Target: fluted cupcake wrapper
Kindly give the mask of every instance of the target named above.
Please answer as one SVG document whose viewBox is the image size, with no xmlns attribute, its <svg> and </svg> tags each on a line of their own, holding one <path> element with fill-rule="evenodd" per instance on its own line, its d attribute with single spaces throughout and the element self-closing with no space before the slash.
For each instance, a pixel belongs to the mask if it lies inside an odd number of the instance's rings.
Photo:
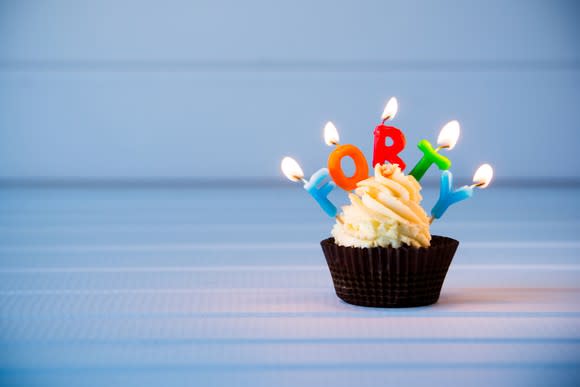
<svg viewBox="0 0 580 387">
<path fill-rule="evenodd" d="M 330 238 L 323 240 L 321 244 L 333 281 L 337 296 L 348 303 L 362 306 L 385 307 L 407 307 L 429 305 L 437 302 L 447 271 L 459 244 L 457 240 L 451 238 L 439 236 L 432 236 L 430 248 L 417 248 L 405 246 L 399 248 L 383 247 L 367 248 L 345 247 L 335 244 L 334 239 Z"/>
</svg>

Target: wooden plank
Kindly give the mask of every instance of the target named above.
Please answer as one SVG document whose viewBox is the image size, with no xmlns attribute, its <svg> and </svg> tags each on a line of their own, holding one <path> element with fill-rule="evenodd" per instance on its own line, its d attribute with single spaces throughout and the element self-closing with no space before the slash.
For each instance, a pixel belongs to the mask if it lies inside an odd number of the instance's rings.
<svg viewBox="0 0 580 387">
<path fill-rule="evenodd" d="M 310 250 L 316 243 L 311 236 L 328 234 L 332 226 L 331 222 L 311 224 L 260 224 L 244 224 L 242 228 L 239 224 L 185 224 L 179 225 L 139 224 L 136 220 L 134 225 L 104 223 L 93 225 L 79 225 L 68 219 L 67 225 L 33 225 L 26 227 L 10 225 L 6 220 L 0 227 L 0 254 L 7 254 L 11 251 L 36 251 L 43 248 L 47 254 L 56 248 L 64 252 L 71 249 L 78 250 L 80 246 L 86 247 L 86 251 L 93 251 L 99 246 L 113 250 L 118 246 L 118 251 L 127 250 L 131 246 L 156 249 L 158 245 L 166 246 L 168 251 L 180 246 L 186 249 L 199 251 L 211 249 L 217 245 L 223 246 L 224 250 L 254 248 L 254 250 L 284 248 L 289 244 L 287 235 L 291 235 L 295 242 L 290 249 Z M 476 222 L 446 222 L 444 218 L 440 223 L 434 226 L 440 235 L 452 235 L 462 242 L 462 248 L 475 249 L 479 248 L 488 249 L 498 248 L 505 249 L 549 248 L 574 249 L 580 248 L 577 230 L 580 226 L 580 222 Z M 531 234 L 541 235 L 541 240 L 527 244 L 521 242 L 527 240 Z M 220 235 L 227 235 L 227 241 L 218 241 Z M 131 212 L 126 212 L 126 218 L 134 216 Z"/>
<path fill-rule="evenodd" d="M 453 172 L 467 182 L 479 164 L 490 161 L 497 168 L 499 180 L 515 176 L 531 178 L 546 177 L 575 178 L 579 173 L 568 158 L 580 140 L 578 131 L 567 130 L 576 119 L 576 102 L 580 97 L 580 71 L 548 72 L 544 71 L 434 72 L 411 73 L 403 71 L 370 73 L 304 72 L 288 73 L 234 72 L 206 72 L 180 73 L 74 73 L 66 72 L 0 73 L 0 123 L 3 127 L 1 144 L 2 177 L 103 178 L 168 178 L 191 177 L 222 178 L 265 177 L 283 181 L 278 162 L 285 155 L 292 155 L 300 161 L 308 175 L 326 164 L 329 149 L 322 141 L 322 127 L 327 120 L 334 120 L 344 140 L 359 146 L 370 159 L 372 152 L 372 133 L 388 96 L 397 95 L 400 101 L 400 111 L 394 124 L 405 131 L 408 145 L 402 155 L 410 166 L 422 156 L 415 145 L 422 137 L 434 142 L 443 123 L 456 118 L 462 123 L 462 139 L 450 155 L 454 162 Z M 537 163 L 537 149 L 551 150 L 551 163 Z M 547 114 L 529 114 L 530 107 L 539 107 Z M 550 136 L 530 135 L 543 132 L 550 127 Z M 496 146 L 500 138 L 506 148 Z M 431 170 L 430 179 L 439 175 Z M 258 146 L 260 151 L 248 152 Z"/>
<path fill-rule="evenodd" d="M 286 189 L 164 190 L 0 190 L 0 347 L 0 384 L 7 385 L 199 385 L 353 385 L 437 385 L 441 383 L 471 385 L 572 385 L 579 378 L 580 317 L 578 248 L 577 189 L 488 190 L 435 226 L 442 233 L 459 235 L 462 244 L 449 273 L 439 304 L 431 307 L 394 310 L 355 307 L 341 302 L 334 294 L 318 243 L 333 223 L 321 217 L 301 190 Z M 426 198 L 437 193 L 425 190 Z"/>
<path fill-rule="evenodd" d="M 223 369 L 234 368 L 304 368 L 313 369 L 344 366 L 351 369 L 382 368 L 401 368 L 410 365 L 428 367 L 453 365 L 458 368 L 466 366 L 499 366 L 503 364 L 516 364 L 520 366 L 552 366 L 557 365 L 580 366 L 577 354 L 580 347 L 580 341 L 575 343 L 476 343 L 472 342 L 458 343 L 380 343 L 305 343 L 301 342 L 265 343 L 198 343 L 192 342 L 151 344 L 146 341 L 139 343 L 104 343 L 10 344 L 6 346 L 13 356 L 3 360 L 1 366 L 7 368 L 17 368 L 27 364 L 33 364 L 33 369 L 46 369 L 67 367 L 71 369 L 108 368 L 182 367 Z M 441 359 L 441 353 L 445 353 L 445 360 Z M 91 356 L 82 356 L 88 352 Z"/>
<path fill-rule="evenodd" d="M 20 189 L 0 190 L 0 256 L 4 269 L 28 269 L 43 270 L 69 267 L 96 271 L 112 267 L 123 269 L 138 268 L 188 268 L 199 265 L 208 267 L 245 266 L 251 271 L 257 266 L 316 266 L 315 270 L 322 270 L 324 263 L 318 241 L 328 236 L 333 223 L 299 187 L 290 186 L 286 189 L 200 190 L 193 189 L 149 191 L 105 189 L 96 190 Z M 451 271 L 450 283 L 465 287 L 473 276 L 460 279 L 465 273 L 455 275 L 454 270 L 470 264 L 510 265 L 514 264 L 555 265 L 556 270 L 567 270 L 559 265 L 578 264 L 577 205 L 578 189 L 552 190 L 528 189 L 523 196 L 519 190 L 491 188 L 470 201 L 452 208 L 441 221 L 433 225 L 433 233 L 452 236 L 462 241 Z M 491 273 L 497 284 L 514 274 L 514 286 L 536 283 L 554 283 L 556 277 L 545 278 L 540 270 L 526 266 L 522 274 L 515 270 L 497 274 L 495 268 Z M 315 275 L 312 286 L 326 286 L 325 274 Z M 432 189 L 425 189 L 425 202 L 433 202 L 438 193 Z M 247 280 L 234 279 L 238 286 L 252 286 Z M 573 272 L 563 274 L 563 278 L 575 281 Z M 233 191 L 237 201 L 230 201 Z"/>
<path fill-rule="evenodd" d="M 4 230 L 23 227 L 46 227 L 65 226 L 82 228 L 86 226 L 117 226 L 134 227 L 153 226 L 173 228 L 185 225 L 199 225 L 215 228 L 228 224 L 233 226 L 248 225 L 276 225 L 282 229 L 292 225 L 305 228 L 318 227 L 315 231 L 324 229 L 326 235 L 335 220 L 327 217 L 301 187 L 293 185 L 288 181 L 280 180 L 280 188 L 249 187 L 243 188 L 234 184 L 222 189 L 210 188 L 159 190 L 119 189 L 103 187 L 94 190 L 80 189 L 0 189 L 0 226 L 5 226 Z M 550 233 L 553 227 L 573 227 L 579 221 L 577 199 L 579 191 L 578 186 L 566 189 L 546 188 L 526 188 L 524 192 L 517 188 L 504 188 L 492 185 L 488 190 L 478 192 L 470 201 L 453 206 L 441 221 L 434 222 L 433 227 L 434 232 L 451 227 L 457 230 L 479 224 L 488 226 L 486 232 L 493 232 L 495 227 L 513 227 L 509 234 L 516 232 L 515 228 L 529 227 L 537 232 Z M 427 186 L 422 192 L 424 198 L 422 205 L 428 211 L 435 202 L 439 194 L 435 186 Z M 348 198 L 344 192 L 337 189 L 330 198 L 339 206 L 347 204 Z M 473 232 L 471 238 L 480 236 L 490 239 L 487 235 Z"/>
<path fill-rule="evenodd" d="M 456 315 L 433 317 L 403 315 L 398 316 L 394 313 L 387 313 L 381 316 L 358 315 L 360 308 L 356 308 L 348 316 L 324 315 L 303 316 L 292 312 L 279 316 L 245 316 L 241 314 L 225 316 L 185 317 L 159 316 L 155 318 L 142 318 L 122 315 L 116 318 L 62 315 L 46 318 L 13 315 L 3 319 L 0 340 L 7 341 L 50 342 L 88 340 L 115 342 L 150 340 L 253 340 L 314 340 L 335 339 L 344 340 L 407 339 L 412 340 L 437 339 L 462 339 L 467 340 L 490 339 L 500 340 L 535 339 L 549 339 L 576 340 L 580 338 L 580 319 L 562 314 L 558 316 L 521 315 L 507 316 L 476 314 L 472 316 Z"/>
<path fill-rule="evenodd" d="M 292 265 L 305 266 L 309 268 L 322 270 L 325 263 L 320 247 L 314 243 L 302 248 L 284 248 L 282 252 L 279 247 L 256 249 L 234 249 L 214 250 L 207 248 L 162 245 L 152 246 L 143 245 L 132 248 L 105 248 L 89 250 L 83 249 L 15 249 L 8 251 L 0 251 L 3 268 L 9 270 L 35 270 L 39 271 L 62 270 L 66 272 L 68 268 L 79 271 L 97 271 L 117 268 L 123 272 L 142 269 L 152 271 L 188 270 L 196 266 L 212 267 L 227 266 L 243 266 L 250 270 L 261 266 L 282 268 Z M 542 270 L 566 270 L 567 266 L 578 264 L 578 248 L 572 248 L 552 246 L 520 248 L 516 245 L 510 248 L 505 245 L 493 246 L 478 245 L 473 247 L 462 245 L 453 260 L 452 271 L 462 267 L 467 270 L 466 266 L 477 265 L 496 265 L 497 269 L 505 268 L 513 271 L 514 265 L 530 265 L 523 268 L 528 275 L 537 272 L 540 277 Z"/>
<path fill-rule="evenodd" d="M 185 367 L 151 367 L 132 369 L 89 369 L 13 370 L 3 370 L 2 379 L 7 385 L 14 386 L 68 385 L 73 386 L 79 385 L 100 387 L 104 385 L 167 386 L 181 386 L 188 387 L 194 382 L 208 386 L 224 386 L 228 385 L 245 386 L 318 386 L 328 384 L 336 387 L 401 385 L 416 386 L 450 385 L 532 387 L 542 387 L 548 384 L 563 386 L 574 386 L 580 375 L 577 367 L 547 366 L 522 366 L 503 364 L 504 365 L 482 367 L 481 365 L 458 367 L 385 367 L 381 369 L 371 368 L 329 367 L 322 369 L 294 368 L 290 369 L 279 366 L 251 370 L 247 369 L 230 369 L 223 367 L 208 369 Z"/>
<path fill-rule="evenodd" d="M 482 4 L 462 4 L 452 0 L 395 2 L 367 1 L 360 3 L 337 3 L 327 0 L 314 3 L 305 0 L 272 4 L 259 0 L 246 1 L 242 4 L 234 1 L 164 1 L 163 6 L 157 1 L 125 1 L 77 2 L 53 0 L 34 4 L 7 3 L 2 5 L 0 28 L 1 61 L 12 63 L 64 62 L 80 65 L 102 61 L 106 64 L 117 61 L 135 67 L 144 62 L 163 65 L 167 63 L 262 63 L 281 62 L 290 64 L 303 61 L 331 63 L 336 61 L 349 62 L 426 63 L 444 61 L 448 64 L 503 61 L 535 61 L 552 63 L 579 60 L 573 37 L 578 35 L 578 27 L 574 19 L 577 9 L 575 3 L 566 0 L 547 3 L 542 1 L 510 2 L 492 0 Z"/>
<path fill-rule="evenodd" d="M 551 289 L 535 288 L 464 288 L 446 287 L 438 304 L 429 308 L 391 310 L 355 307 L 339 300 L 328 286 L 324 288 L 309 288 L 300 283 L 295 283 L 296 289 L 287 289 L 263 287 L 257 288 L 214 288 L 193 282 L 190 288 L 183 287 L 155 286 L 140 288 L 131 285 L 136 281 L 125 277 L 126 286 L 105 288 L 69 282 L 67 286 L 38 287 L 31 289 L 2 286 L 0 293 L 0 307 L 4 319 L 18 318 L 57 319 L 71 316 L 77 319 L 115 319 L 123 316 L 139 318 L 188 317 L 217 317 L 230 318 L 255 316 L 268 318 L 289 317 L 335 317 L 339 318 L 388 317 L 415 317 L 436 318 L 453 316 L 464 317 L 498 317 L 555 316 L 580 318 L 580 289 L 563 287 Z M 88 282 L 86 278 L 80 278 L 78 282 Z"/>
<path fill-rule="evenodd" d="M 107 290 L 120 291 L 134 289 L 180 289 L 185 291 L 196 289 L 252 289 L 259 287 L 266 289 L 282 288 L 287 289 L 326 289 L 331 293 L 331 279 L 327 268 L 322 261 L 322 255 L 311 259 L 321 265 L 294 266 L 290 264 L 273 266 L 247 265 L 242 261 L 237 266 L 219 267 L 205 267 L 179 266 L 167 268 L 162 266 L 140 267 L 134 261 L 132 267 L 91 267 L 14 269 L 1 270 L 0 275 L 1 283 L 0 288 L 4 291 L 41 291 L 63 291 Z M 577 287 L 580 282 L 580 265 L 563 264 L 559 265 L 547 264 L 528 265 L 520 263 L 494 265 L 452 264 L 446 280 L 445 287 L 471 287 L 528 288 L 535 287 L 540 288 Z"/>
</svg>

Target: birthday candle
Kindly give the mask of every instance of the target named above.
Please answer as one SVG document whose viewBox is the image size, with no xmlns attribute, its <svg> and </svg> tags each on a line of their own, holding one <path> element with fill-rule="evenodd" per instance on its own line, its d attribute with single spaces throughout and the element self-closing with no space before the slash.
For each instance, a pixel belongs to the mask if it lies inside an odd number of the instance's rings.
<svg viewBox="0 0 580 387">
<path fill-rule="evenodd" d="M 332 190 L 336 187 L 335 183 L 330 179 L 329 170 L 325 168 L 321 168 L 312 175 L 309 181 L 304 184 L 304 187 L 309 194 L 314 198 L 325 212 L 331 217 L 335 217 L 338 211 L 336 207 L 328 198 L 328 196 Z"/>
<path fill-rule="evenodd" d="M 435 219 L 439 219 L 451 205 L 460 201 L 468 199 L 473 195 L 473 188 L 466 186 L 460 188 L 456 190 L 453 190 L 453 177 L 451 172 L 447 170 L 441 172 L 440 193 L 439 199 L 431 211 L 431 216 Z"/>
<path fill-rule="evenodd" d="M 431 211 L 432 220 L 435 219 L 439 219 L 451 205 L 469 198 L 473 196 L 473 190 L 475 187 L 484 188 L 488 186 L 493 176 L 493 168 L 488 164 L 484 164 L 478 168 L 474 175 L 473 182 L 475 183 L 470 186 L 463 186 L 453 191 L 453 176 L 450 171 L 446 170 L 441 173 L 440 194 L 439 199 Z"/>
<path fill-rule="evenodd" d="M 437 142 L 439 146 L 435 150 L 433 147 L 427 140 L 423 139 L 418 143 L 418 147 L 423 153 L 422 157 L 409 174 L 415 177 L 415 178 L 419 182 L 431 165 L 436 164 L 440 170 L 448 170 L 451 166 L 451 161 L 438 153 L 440 149 L 453 149 L 457 142 L 460 131 L 460 127 L 458 122 L 454 120 L 445 125 L 440 132 Z"/>
<path fill-rule="evenodd" d="M 386 161 L 392 164 L 398 164 L 401 170 L 405 170 L 406 164 L 399 156 L 399 153 L 403 150 L 406 144 L 405 136 L 401 130 L 392 126 L 386 126 L 385 122 L 394 118 L 398 110 L 398 103 L 396 98 L 392 97 L 386 105 L 382 115 L 382 123 L 376 127 L 373 133 L 374 135 L 374 146 L 372 167 L 376 167 L 376 164 L 382 164 Z M 388 137 L 391 141 L 391 145 L 387 146 L 385 141 Z"/>
<path fill-rule="evenodd" d="M 281 163 L 281 168 L 286 177 L 292 181 L 302 181 L 304 184 L 304 188 L 317 202 L 327 215 L 334 217 L 337 215 L 338 211 L 335 205 L 328 199 L 328 195 L 337 186 L 330 178 L 328 169 L 322 168 L 315 172 L 308 181 L 304 179 L 304 174 L 299 164 L 293 159 L 289 157 L 285 157 Z"/>
<path fill-rule="evenodd" d="M 349 191 L 355 189 L 358 182 L 368 177 L 368 165 L 365 157 L 361 150 L 352 144 L 340 145 L 338 131 L 332 122 L 328 122 L 325 126 L 324 131 L 324 136 L 326 144 L 330 146 L 333 145 L 337 147 L 329 156 L 328 163 L 328 167 L 330 175 L 336 184 L 344 190 Z M 349 157 L 353 160 L 355 167 L 355 172 L 351 177 L 346 176 L 342 168 L 341 162 L 344 157 Z"/>
</svg>

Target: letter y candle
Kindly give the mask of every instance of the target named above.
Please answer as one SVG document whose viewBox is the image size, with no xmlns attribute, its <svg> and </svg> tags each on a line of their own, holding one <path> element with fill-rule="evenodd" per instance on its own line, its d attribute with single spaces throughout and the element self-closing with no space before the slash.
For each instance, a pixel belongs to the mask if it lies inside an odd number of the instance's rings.
<svg viewBox="0 0 580 387">
<path fill-rule="evenodd" d="M 431 222 L 435 219 L 439 219 L 450 206 L 456 203 L 472 197 L 474 188 L 478 187 L 482 189 L 487 187 L 490 183 L 493 176 L 493 168 L 488 164 L 484 164 L 478 168 L 473 177 L 473 184 L 470 186 L 464 186 L 453 191 L 453 177 L 451 172 L 446 170 L 441 173 L 440 194 L 439 199 L 431 211 Z"/>
</svg>

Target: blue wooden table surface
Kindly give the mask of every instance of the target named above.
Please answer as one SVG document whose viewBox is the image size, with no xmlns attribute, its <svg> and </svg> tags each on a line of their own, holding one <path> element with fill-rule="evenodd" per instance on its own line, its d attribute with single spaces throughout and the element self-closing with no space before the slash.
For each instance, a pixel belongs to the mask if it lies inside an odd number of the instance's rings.
<svg viewBox="0 0 580 387">
<path fill-rule="evenodd" d="M 0 192 L 0 384 L 19 386 L 96 386 L 111 385 L 166 386 L 239 385 L 258 386 L 381 385 L 467 385 L 482 386 L 577 385 L 580 380 L 580 251 L 578 188 L 534 189 L 493 187 L 458 206 L 433 226 L 433 233 L 451 236 L 461 241 L 438 304 L 428 307 L 392 310 L 356 307 L 343 303 L 335 295 L 318 241 L 328 236 L 332 224 L 299 187 L 248 189 L 198 187 L 187 189 L 59 188 L 2 188 Z M 436 190 L 426 189 L 426 207 L 436 199 Z"/>
</svg>

